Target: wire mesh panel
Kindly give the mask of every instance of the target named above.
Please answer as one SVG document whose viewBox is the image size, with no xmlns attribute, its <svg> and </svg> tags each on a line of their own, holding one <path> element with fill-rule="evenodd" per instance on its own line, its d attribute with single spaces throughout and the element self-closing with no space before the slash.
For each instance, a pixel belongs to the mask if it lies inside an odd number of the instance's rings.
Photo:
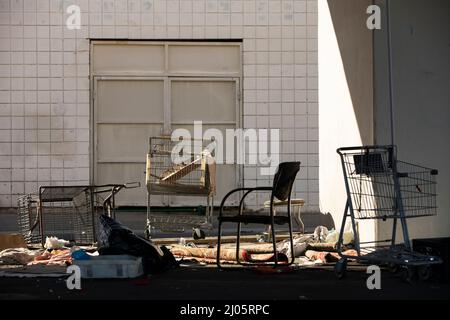
<svg viewBox="0 0 450 320">
<path fill-rule="evenodd" d="M 94 207 L 91 188 L 87 187 L 73 186 L 53 186 L 49 187 L 41 187 L 39 192 L 41 217 L 41 226 L 43 239 L 48 236 L 54 236 L 80 244 L 90 244 L 95 242 L 95 226 Z"/>
<path fill-rule="evenodd" d="M 413 164 L 397 160 L 397 173 L 404 212 L 406 217 L 410 217 L 429 216 L 437 214 L 437 205 L 436 178 L 438 171 L 436 170 Z"/>
<path fill-rule="evenodd" d="M 170 137 L 150 137 L 150 151 L 148 155 L 147 166 L 147 187 L 150 194 L 168 194 L 209 195 L 215 192 L 215 167 L 214 158 L 207 148 L 209 142 L 200 140 L 186 139 L 178 141 L 172 141 Z"/>
<path fill-rule="evenodd" d="M 149 236 L 151 228 L 169 231 L 183 231 L 189 227 L 211 225 L 211 220 L 213 208 L 213 198 L 216 186 L 215 177 L 214 142 L 210 140 L 186 139 L 181 139 L 177 141 L 173 141 L 170 136 L 162 136 L 160 137 L 151 137 L 149 141 L 149 152 L 147 156 L 146 181 L 148 193 L 147 220 L 147 231 Z M 152 195 L 193 196 L 203 196 L 207 198 L 207 209 L 203 217 L 196 215 L 151 214 L 152 199 Z"/>
<path fill-rule="evenodd" d="M 92 244 L 96 241 L 99 222 L 98 215 L 105 214 L 111 217 L 115 217 L 115 195 L 121 190 L 125 188 L 136 188 L 141 185 L 136 182 L 123 184 L 92 185 L 86 186 L 41 186 L 37 195 L 23 195 L 18 198 L 18 222 L 20 230 L 22 234 L 28 243 L 43 243 L 46 237 L 55 236 L 67 240 L 72 241 L 76 244 L 83 245 L 88 245 Z"/>
<path fill-rule="evenodd" d="M 362 219 L 380 219 L 432 215 L 436 214 L 436 170 L 423 167 L 396 160 L 395 148 L 391 146 L 372 146 L 358 148 L 340 149 L 348 196 L 352 206 L 355 218 Z"/>
<path fill-rule="evenodd" d="M 95 232 L 97 223 L 95 215 L 97 211 L 93 202 L 92 191 L 90 187 L 70 186 L 41 186 L 37 195 L 23 195 L 18 198 L 18 221 L 20 232 L 28 243 L 43 243 L 47 237 L 52 236 L 71 241 L 77 244 L 91 244 L 95 242 L 96 238 Z"/>
<path fill-rule="evenodd" d="M 40 243 L 41 241 L 40 227 L 38 211 L 38 196 L 31 194 L 21 195 L 17 200 L 18 208 L 18 215 L 17 219 L 20 233 L 22 234 L 26 242 L 30 244 L 35 243 Z"/>
<path fill-rule="evenodd" d="M 150 217 L 150 223 L 153 228 L 158 229 L 165 232 L 183 232 L 194 226 L 202 227 L 205 223 L 205 216 L 194 215 L 160 214 L 155 214 Z"/>
</svg>

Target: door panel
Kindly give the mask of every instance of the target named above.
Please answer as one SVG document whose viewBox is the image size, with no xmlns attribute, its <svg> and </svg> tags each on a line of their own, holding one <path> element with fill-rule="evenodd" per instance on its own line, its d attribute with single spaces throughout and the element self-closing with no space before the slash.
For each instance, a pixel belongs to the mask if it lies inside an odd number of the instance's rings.
<svg viewBox="0 0 450 320">
<path fill-rule="evenodd" d="M 97 44 L 93 46 L 92 56 L 93 60 L 92 69 L 94 73 L 113 74 L 140 74 L 144 72 L 164 72 L 165 64 L 165 50 L 164 45 L 147 45 L 135 44 L 131 45 L 128 43 L 126 44 Z"/>
<path fill-rule="evenodd" d="M 97 92 L 99 99 L 97 114 L 98 114 L 97 121 L 100 122 L 126 123 L 136 123 L 147 122 L 145 123 L 163 122 L 164 112 L 163 106 L 164 104 L 164 82 L 161 80 L 148 81 L 150 80 L 133 80 L 128 79 L 124 80 L 103 80 L 98 81 Z"/>
<path fill-rule="evenodd" d="M 193 120 L 200 120 L 205 122 L 212 121 L 229 121 L 236 122 L 236 85 L 234 81 L 175 81 L 171 81 L 171 90 L 172 122 L 188 122 L 192 123 Z"/>
<path fill-rule="evenodd" d="M 148 151 L 149 137 L 160 135 L 164 121 L 164 81 L 153 79 L 137 79 L 115 78 L 96 78 L 96 97 L 95 110 L 96 120 L 94 162 L 94 184 L 118 184 L 140 181 L 142 187 L 121 191 L 116 199 L 118 205 L 137 205 L 142 206 L 146 205 L 145 170 L 146 155 Z M 161 197 L 152 197 L 152 205 L 163 205 Z"/>
<path fill-rule="evenodd" d="M 106 161 L 115 162 L 145 162 L 148 146 L 149 137 L 159 135 L 161 131 L 162 125 L 154 124 L 98 124 L 97 134 L 98 138 L 97 147 L 97 160 L 100 162 Z"/>
<path fill-rule="evenodd" d="M 171 80 L 171 105 L 172 131 L 181 128 L 186 129 L 190 132 L 192 137 L 194 137 L 194 132 L 193 121 L 202 121 L 202 135 L 209 129 L 217 129 L 222 133 L 223 141 L 217 140 L 218 143 L 222 143 L 221 149 L 223 157 L 225 153 L 226 129 L 236 129 L 238 104 L 236 93 L 238 82 L 232 79 L 226 80 L 200 79 L 177 79 Z M 221 201 L 225 194 L 238 186 L 238 182 L 239 176 L 237 170 L 237 165 L 218 163 L 216 169 L 216 197 L 217 201 Z M 203 199 L 198 199 L 178 196 L 176 197 L 170 197 L 170 204 L 173 205 L 204 203 Z M 237 194 L 229 198 L 228 204 L 236 203 Z M 220 154 L 220 150 L 216 150 L 216 156 Z"/>
<path fill-rule="evenodd" d="M 171 45 L 169 48 L 168 63 L 169 71 L 175 73 L 201 73 L 205 74 L 212 73 L 235 73 L 239 74 L 240 68 L 240 50 L 238 46 L 220 46 L 198 45 L 191 46 L 189 45 Z"/>
</svg>

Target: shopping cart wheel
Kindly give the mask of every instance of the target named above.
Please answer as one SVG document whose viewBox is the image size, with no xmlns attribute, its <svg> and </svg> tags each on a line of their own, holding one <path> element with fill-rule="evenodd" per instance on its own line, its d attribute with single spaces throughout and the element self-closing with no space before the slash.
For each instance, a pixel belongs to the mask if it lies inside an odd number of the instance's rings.
<svg viewBox="0 0 450 320">
<path fill-rule="evenodd" d="M 335 265 L 335 273 L 338 279 L 342 279 L 345 275 L 347 266 L 347 259 L 345 258 L 341 258 Z"/>
<path fill-rule="evenodd" d="M 432 275 L 432 269 L 430 265 L 422 265 L 424 266 L 419 266 L 417 269 L 417 273 L 420 280 L 423 281 L 427 281 L 431 279 Z"/>
<path fill-rule="evenodd" d="M 206 236 L 204 231 L 198 228 L 193 228 L 192 237 L 196 240 L 201 239 L 205 239 Z"/>
<path fill-rule="evenodd" d="M 145 232 L 145 235 L 146 239 L 150 240 L 151 238 L 151 225 L 147 225 Z"/>
<path fill-rule="evenodd" d="M 413 283 L 416 278 L 416 268 L 413 266 L 403 266 L 402 268 L 402 272 L 401 276 L 403 280 L 404 281 L 408 283 Z"/>
</svg>

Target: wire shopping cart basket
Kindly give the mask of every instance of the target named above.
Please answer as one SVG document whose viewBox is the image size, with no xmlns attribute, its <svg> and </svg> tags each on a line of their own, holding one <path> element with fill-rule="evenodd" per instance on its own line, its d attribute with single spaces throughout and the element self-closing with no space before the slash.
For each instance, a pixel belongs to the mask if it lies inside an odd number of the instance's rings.
<svg viewBox="0 0 450 320">
<path fill-rule="evenodd" d="M 202 228 L 212 229 L 213 200 L 215 192 L 215 170 L 214 149 L 214 140 L 192 139 L 183 138 L 173 139 L 169 136 L 158 136 L 149 138 L 149 152 L 147 156 L 146 175 L 147 197 L 147 216 L 146 237 L 151 238 L 152 230 L 157 229 L 168 232 L 182 232 L 189 228 L 197 228 L 202 233 Z M 206 209 L 203 214 L 176 214 L 172 212 L 168 214 L 157 214 L 151 211 L 155 202 L 153 196 L 198 196 L 206 198 Z M 172 208 L 171 211 L 177 211 Z"/>
<path fill-rule="evenodd" d="M 126 184 L 90 185 L 83 186 L 81 185 L 65 186 L 40 186 L 37 194 L 28 194 L 18 197 L 18 223 L 20 231 L 28 244 L 40 244 L 44 245 L 46 237 L 53 236 L 67 240 L 79 245 L 91 245 L 97 240 L 98 220 L 98 216 L 102 213 L 114 218 L 115 214 L 115 197 L 118 192 L 124 188 L 131 188 L 138 187 L 139 183 Z"/>
<path fill-rule="evenodd" d="M 340 148 L 337 151 L 341 159 L 347 197 L 343 219 L 337 246 L 338 252 L 341 258 L 335 267 L 336 275 L 340 278 L 344 275 L 347 264 L 347 259 L 353 259 L 357 261 L 388 266 L 394 269 L 402 266 L 409 278 L 416 272 L 423 279 L 429 277 L 431 270 L 430 265 L 441 263 L 441 258 L 422 254 L 413 251 L 411 247 L 407 224 L 407 219 L 410 218 L 437 215 L 436 196 L 436 182 L 437 170 L 397 160 L 395 146 L 361 146 Z M 392 239 L 367 242 L 360 242 L 356 220 L 379 219 L 383 220 L 392 219 Z M 344 230 L 349 218 L 354 235 L 355 257 L 343 253 Z M 403 237 L 403 244 L 396 243 L 398 221 L 400 223 Z"/>
</svg>

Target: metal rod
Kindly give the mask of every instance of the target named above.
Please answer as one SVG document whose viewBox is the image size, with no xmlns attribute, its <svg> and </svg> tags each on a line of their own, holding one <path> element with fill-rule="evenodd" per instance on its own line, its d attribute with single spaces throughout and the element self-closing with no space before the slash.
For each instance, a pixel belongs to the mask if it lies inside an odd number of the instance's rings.
<svg viewBox="0 0 450 320">
<path fill-rule="evenodd" d="M 392 45 L 390 21 L 390 0 L 386 0 L 386 5 L 387 27 L 387 36 L 388 44 L 387 42 L 388 52 L 388 62 L 389 84 L 389 97 L 390 119 L 390 125 L 391 145 L 395 145 L 394 118 L 394 108 L 393 110 L 394 98 L 393 76 L 392 71 Z"/>
</svg>

